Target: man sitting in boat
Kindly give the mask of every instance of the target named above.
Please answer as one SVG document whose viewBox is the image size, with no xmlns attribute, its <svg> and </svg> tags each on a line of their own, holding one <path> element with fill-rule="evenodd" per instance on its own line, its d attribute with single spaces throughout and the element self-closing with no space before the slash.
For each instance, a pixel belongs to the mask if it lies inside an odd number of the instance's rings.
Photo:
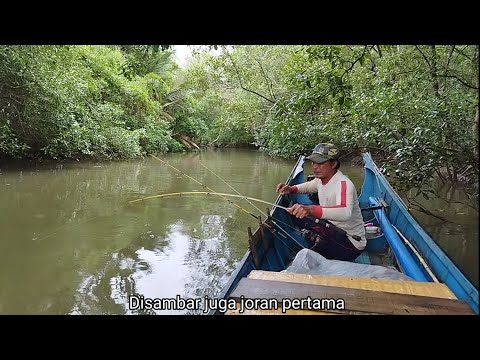
<svg viewBox="0 0 480 360">
<path fill-rule="evenodd" d="M 276 190 L 281 194 L 300 193 L 304 194 L 318 192 L 319 205 L 309 205 L 295 204 L 287 209 L 289 213 L 295 216 L 294 222 L 303 232 L 311 244 L 311 249 L 319 253 L 328 259 L 352 261 L 360 255 L 366 246 L 366 238 L 363 220 L 358 200 L 356 188 L 350 179 L 345 176 L 339 169 L 340 163 L 338 156 L 339 152 L 335 145 L 327 143 L 322 143 L 315 146 L 311 155 L 305 158 L 310 160 L 315 177 L 314 179 L 294 186 L 290 186 L 283 183 L 277 185 Z M 314 219 L 323 219 L 336 226 L 326 227 L 324 223 Z"/>
</svg>

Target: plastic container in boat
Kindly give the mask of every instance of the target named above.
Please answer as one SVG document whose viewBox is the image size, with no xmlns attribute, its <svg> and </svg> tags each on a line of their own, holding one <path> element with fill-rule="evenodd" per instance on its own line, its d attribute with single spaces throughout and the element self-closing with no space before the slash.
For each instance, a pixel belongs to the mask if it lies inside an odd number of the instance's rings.
<svg viewBox="0 0 480 360">
<path fill-rule="evenodd" d="M 364 224 L 366 234 L 367 242 L 366 251 L 370 253 L 384 253 L 387 247 L 387 240 L 385 236 L 382 232 L 380 227 L 375 225 L 378 224 L 375 218 L 371 218 L 373 219 L 366 220 Z"/>
<path fill-rule="evenodd" d="M 365 229 L 366 233 L 371 234 L 376 234 L 380 232 L 380 228 L 377 226 L 366 226 Z"/>
</svg>

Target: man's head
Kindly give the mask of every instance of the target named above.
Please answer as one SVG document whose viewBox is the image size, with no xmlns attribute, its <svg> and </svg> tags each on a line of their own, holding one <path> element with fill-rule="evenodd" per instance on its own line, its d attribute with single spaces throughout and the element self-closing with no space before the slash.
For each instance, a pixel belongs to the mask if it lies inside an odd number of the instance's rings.
<svg viewBox="0 0 480 360">
<path fill-rule="evenodd" d="M 335 174 L 337 170 L 340 166 L 340 162 L 338 156 L 339 151 L 335 145 L 328 143 L 322 143 L 316 145 L 311 154 L 305 159 L 312 161 L 312 168 L 316 177 L 327 181 Z"/>
<path fill-rule="evenodd" d="M 339 162 L 338 158 L 339 152 L 338 148 L 334 144 L 328 143 L 320 143 L 315 146 L 313 150 L 311 155 L 305 158 L 315 163 L 322 163 L 329 160 L 333 160 Z"/>
</svg>

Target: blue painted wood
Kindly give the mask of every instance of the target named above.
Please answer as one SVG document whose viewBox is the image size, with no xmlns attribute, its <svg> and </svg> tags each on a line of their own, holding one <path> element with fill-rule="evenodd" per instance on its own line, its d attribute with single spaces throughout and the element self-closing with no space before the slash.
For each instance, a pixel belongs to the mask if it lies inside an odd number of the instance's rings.
<svg viewBox="0 0 480 360">
<path fill-rule="evenodd" d="M 412 254 L 411 254 L 402 240 L 396 232 L 385 213 L 385 209 L 374 210 L 376 216 L 388 242 L 393 251 L 400 266 L 406 275 L 417 281 L 427 282 L 433 280 L 425 275 L 425 271 L 423 271 L 421 265 Z M 374 198 L 370 196 L 370 206 L 378 206 L 381 204 Z"/>
<path fill-rule="evenodd" d="M 364 201 L 370 197 L 380 197 L 387 198 L 383 195 L 389 193 L 387 214 L 398 212 L 394 220 L 390 219 L 391 223 L 399 229 L 402 234 L 407 233 L 412 235 L 407 239 L 413 244 L 428 264 L 440 281 L 446 284 L 459 299 L 467 302 L 475 313 L 478 314 L 478 290 L 465 276 L 417 222 L 409 212 L 407 207 L 403 201 L 394 190 L 373 161 L 369 153 L 363 154 L 365 174 L 364 183 L 360 197 Z"/>
<path fill-rule="evenodd" d="M 366 220 L 371 220 L 375 212 L 379 211 L 385 214 L 386 220 L 399 229 L 402 234 L 408 234 L 408 240 L 413 244 L 441 282 L 445 283 L 458 298 L 467 302 L 474 312 L 478 315 L 478 291 L 421 227 L 408 211 L 407 207 L 385 178 L 373 161 L 369 153 L 364 153 L 363 157 L 364 163 L 364 181 L 359 197 L 360 207 L 365 208 L 371 204 L 370 198 L 384 199 L 388 206 L 385 210 L 373 210 L 364 215 Z M 267 220 L 271 225 L 265 227 L 264 234 L 268 242 L 269 246 L 265 252 L 261 240 L 257 246 L 257 252 L 262 261 L 257 270 L 280 271 L 285 269 L 291 262 L 299 250 L 307 246 L 307 242 L 299 232 L 291 227 L 284 225 L 284 223 L 291 224 L 290 216 L 285 210 L 275 207 L 270 213 L 271 219 Z M 254 268 L 252 254 L 249 249 L 240 262 L 230 279 L 218 297 L 227 299 L 242 277 L 246 277 Z M 303 170 L 305 156 L 300 156 L 287 179 L 287 184 L 293 185 L 305 182 Z M 307 194 L 291 194 L 287 196 L 278 195 L 275 204 L 288 207 L 290 201 L 306 204 L 312 204 Z M 426 277 L 423 281 L 431 279 L 409 247 L 402 255 L 405 259 L 402 263 L 407 263 L 414 267 L 419 267 Z M 385 230 L 382 236 L 390 242 L 392 237 L 399 237 Z M 357 262 L 367 261 L 365 257 L 358 257 Z M 217 314 L 214 310 L 209 314 Z"/>
</svg>

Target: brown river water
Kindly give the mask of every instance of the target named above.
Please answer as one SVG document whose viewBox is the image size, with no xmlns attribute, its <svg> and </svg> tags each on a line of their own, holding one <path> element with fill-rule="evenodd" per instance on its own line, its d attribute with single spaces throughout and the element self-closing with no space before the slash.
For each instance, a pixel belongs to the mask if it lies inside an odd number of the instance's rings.
<svg viewBox="0 0 480 360">
<path fill-rule="evenodd" d="M 132 200 L 163 193 L 205 191 L 203 187 L 152 157 L 140 161 L 55 163 L 32 167 L 11 165 L 0 168 L 0 314 L 203 314 L 201 302 L 189 309 L 139 310 L 131 299 L 174 299 L 178 297 L 190 300 L 216 296 L 247 249 L 247 226 L 256 229 L 258 221 L 245 211 L 218 197 L 200 195 L 155 198 L 130 204 Z M 226 149 L 222 150 L 204 150 L 200 152 L 162 155 L 162 159 L 217 192 L 234 193 L 225 183 L 201 165 L 200 161 L 243 195 L 272 202 L 276 200 L 275 185 L 287 178 L 296 160 L 275 159 L 255 150 Z M 452 223 L 445 223 L 417 212 L 413 213 L 429 233 L 478 288 L 478 212 L 459 204 L 447 204 L 439 200 L 427 202 L 426 206 L 438 208 Z M 360 189 L 363 179 L 363 168 L 344 163 L 341 169 Z M 463 200 L 462 190 L 445 189 L 445 198 Z M 246 210 L 258 214 L 257 210 L 243 200 L 231 199 Z M 269 205 L 255 203 L 264 213 Z"/>
</svg>

